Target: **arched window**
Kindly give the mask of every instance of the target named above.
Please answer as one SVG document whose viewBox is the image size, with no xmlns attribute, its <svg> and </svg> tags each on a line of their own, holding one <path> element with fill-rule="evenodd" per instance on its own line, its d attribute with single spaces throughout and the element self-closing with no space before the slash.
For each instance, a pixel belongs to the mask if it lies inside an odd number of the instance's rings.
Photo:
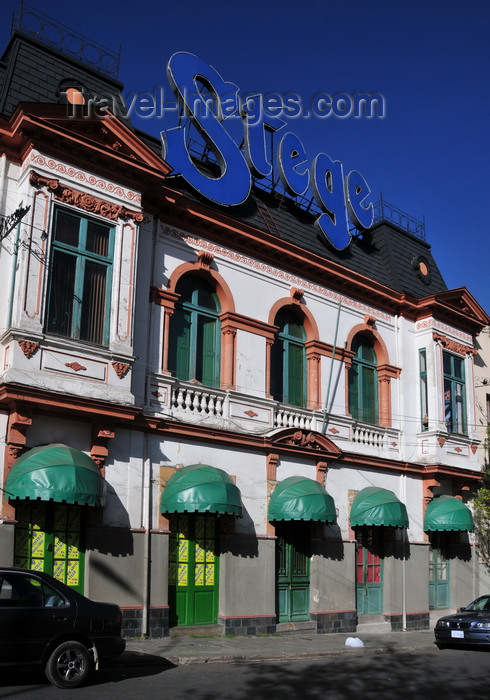
<svg viewBox="0 0 490 700">
<path fill-rule="evenodd" d="M 175 290 L 180 297 L 171 318 L 170 331 L 169 368 L 173 376 L 185 381 L 194 379 L 206 386 L 219 387 L 220 325 L 218 316 L 220 309 L 218 297 L 211 285 L 198 276 L 185 274 L 177 283 Z"/>
<path fill-rule="evenodd" d="M 306 405 L 306 356 L 305 347 L 306 333 L 302 321 L 291 311 L 283 309 L 276 316 L 274 324 L 280 327 L 271 350 L 271 392 L 275 400 L 302 407 Z"/>
<path fill-rule="evenodd" d="M 377 388 L 378 384 L 377 369 L 377 357 L 373 345 L 366 336 L 358 333 L 353 340 L 351 349 L 355 354 L 350 368 L 348 381 L 349 387 L 349 411 L 354 419 L 368 423 L 378 424 L 378 399 Z"/>
</svg>

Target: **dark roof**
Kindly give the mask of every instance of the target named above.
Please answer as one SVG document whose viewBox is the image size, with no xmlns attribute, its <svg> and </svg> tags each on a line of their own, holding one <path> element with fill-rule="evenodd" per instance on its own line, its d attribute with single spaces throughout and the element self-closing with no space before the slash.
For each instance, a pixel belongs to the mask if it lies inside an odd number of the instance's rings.
<svg viewBox="0 0 490 700">
<path fill-rule="evenodd" d="M 59 92 L 60 84 L 67 80 L 83 86 L 85 96 L 111 97 L 111 102 L 119 112 L 119 116 L 124 116 L 121 94 L 123 84 L 100 71 L 19 31 L 14 31 L 7 47 L 0 60 L 0 116 L 7 118 L 11 116 L 20 102 L 58 103 L 62 101 Z"/>
</svg>

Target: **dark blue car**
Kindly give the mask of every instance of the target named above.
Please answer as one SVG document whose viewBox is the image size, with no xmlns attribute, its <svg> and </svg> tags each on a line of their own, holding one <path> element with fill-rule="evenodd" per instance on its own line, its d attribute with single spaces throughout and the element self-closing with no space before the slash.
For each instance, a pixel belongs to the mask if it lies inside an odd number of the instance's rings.
<svg viewBox="0 0 490 700">
<path fill-rule="evenodd" d="M 467 606 L 459 609 L 457 613 L 440 618 L 435 625 L 434 631 L 436 643 L 439 648 L 457 645 L 490 645 L 490 595 L 482 595 Z"/>
<path fill-rule="evenodd" d="M 119 656 L 124 651 L 125 642 L 121 635 L 121 610 L 117 605 L 92 601 L 45 573 L 21 569 L 0 567 L 0 665 L 41 665 L 51 683 L 60 688 L 74 688 L 82 684 L 102 660 Z"/>
</svg>

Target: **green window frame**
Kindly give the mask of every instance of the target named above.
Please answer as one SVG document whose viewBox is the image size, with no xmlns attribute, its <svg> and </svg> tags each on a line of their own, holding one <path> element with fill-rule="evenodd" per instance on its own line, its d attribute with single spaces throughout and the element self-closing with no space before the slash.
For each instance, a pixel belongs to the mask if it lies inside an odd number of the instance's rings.
<svg viewBox="0 0 490 700">
<path fill-rule="evenodd" d="M 185 275 L 177 283 L 176 292 L 180 297 L 170 322 L 169 368 L 173 376 L 183 381 L 196 380 L 206 386 L 219 387 L 220 377 L 220 344 L 221 326 L 219 318 L 220 306 L 218 297 L 211 285 L 201 278 L 194 275 Z"/>
<path fill-rule="evenodd" d="M 306 351 L 305 347 L 306 333 L 303 323 L 294 313 L 288 310 L 282 310 L 276 315 L 275 324 L 279 328 L 271 350 L 271 394 L 275 400 L 300 407 L 306 407 Z"/>
<path fill-rule="evenodd" d="M 444 417 L 447 430 L 451 433 L 466 434 L 467 430 L 466 401 L 466 386 L 465 381 L 464 358 L 443 350 L 444 412 Z"/>
<path fill-rule="evenodd" d="M 54 216 L 49 272 L 48 296 L 45 329 L 47 333 L 89 342 L 97 345 L 108 346 L 109 340 L 112 273 L 114 246 L 114 227 L 96 219 L 78 214 L 62 208 L 55 208 Z"/>
<path fill-rule="evenodd" d="M 354 339 L 352 345 L 352 350 L 355 354 L 348 372 L 349 404 L 349 412 L 354 419 L 371 424 L 378 424 L 378 391 L 377 358 L 373 345 L 367 338 L 358 334 Z"/>
<path fill-rule="evenodd" d="M 424 431 L 428 430 L 428 425 L 429 421 L 428 416 L 428 395 L 427 372 L 427 363 L 426 348 L 419 349 L 419 366 L 420 388 L 421 423 L 421 430 Z"/>
</svg>

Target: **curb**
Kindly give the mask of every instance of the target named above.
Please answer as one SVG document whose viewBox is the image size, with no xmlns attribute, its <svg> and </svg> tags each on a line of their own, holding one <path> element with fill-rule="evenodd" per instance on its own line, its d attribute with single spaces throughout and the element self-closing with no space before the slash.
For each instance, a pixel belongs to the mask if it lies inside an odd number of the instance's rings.
<svg viewBox="0 0 490 700">
<path fill-rule="evenodd" d="M 317 650 L 306 652 L 267 652 L 247 654 L 236 653 L 232 654 L 209 654 L 178 656 L 171 655 L 165 656 L 157 656 L 150 653 L 128 650 L 120 657 L 119 664 L 133 666 L 168 666 L 172 667 L 190 665 L 217 663 L 235 663 L 240 664 L 269 662 L 311 658 L 311 659 L 350 654 L 408 653 L 425 648 L 432 648 L 432 644 L 418 646 L 410 645 L 397 647 L 392 645 L 365 647 L 348 647 L 321 651 Z"/>
</svg>

